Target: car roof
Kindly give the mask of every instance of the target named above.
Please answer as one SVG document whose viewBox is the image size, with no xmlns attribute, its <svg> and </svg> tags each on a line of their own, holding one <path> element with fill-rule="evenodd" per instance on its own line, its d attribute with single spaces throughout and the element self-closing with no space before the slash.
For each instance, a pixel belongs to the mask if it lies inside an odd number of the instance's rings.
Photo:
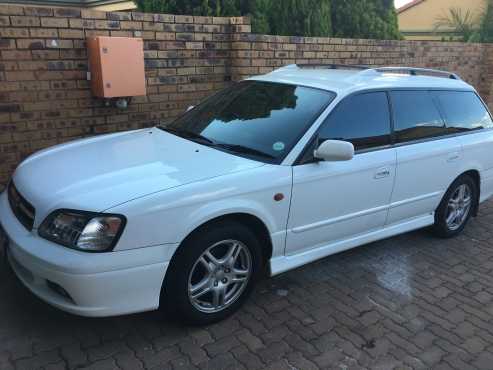
<svg viewBox="0 0 493 370">
<path fill-rule="evenodd" d="M 418 89 L 445 89 L 470 90 L 474 91 L 473 87 L 462 80 L 455 74 L 448 72 L 436 70 L 404 67 L 385 67 L 369 68 L 363 67 L 330 65 L 326 66 L 308 66 L 290 65 L 275 70 L 270 73 L 250 78 L 250 80 L 292 84 L 322 89 L 345 95 L 359 90 L 403 88 Z"/>
</svg>

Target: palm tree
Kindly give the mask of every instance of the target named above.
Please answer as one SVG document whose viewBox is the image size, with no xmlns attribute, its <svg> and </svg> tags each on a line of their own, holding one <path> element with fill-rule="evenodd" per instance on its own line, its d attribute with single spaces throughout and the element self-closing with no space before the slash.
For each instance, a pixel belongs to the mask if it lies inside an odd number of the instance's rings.
<svg viewBox="0 0 493 370">
<path fill-rule="evenodd" d="M 479 20 L 472 14 L 470 10 L 463 11 L 462 9 L 458 8 L 450 8 L 447 14 L 443 16 L 437 18 L 434 29 L 436 33 L 440 28 L 444 28 L 448 31 L 451 31 L 458 36 L 459 36 L 460 40 L 466 42 L 471 40 L 475 35 L 478 31 L 479 27 Z"/>
</svg>

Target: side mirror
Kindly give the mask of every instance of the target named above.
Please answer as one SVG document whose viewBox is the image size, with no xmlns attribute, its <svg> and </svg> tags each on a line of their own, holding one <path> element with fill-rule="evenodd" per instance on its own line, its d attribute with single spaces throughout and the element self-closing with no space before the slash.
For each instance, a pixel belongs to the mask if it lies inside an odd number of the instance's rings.
<svg viewBox="0 0 493 370">
<path fill-rule="evenodd" d="M 347 161 L 351 160 L 354 156 L 354 152 L 355 152 L 353 144 L 349 142 L 337 140 L 325 140 L 314 152 L 314 157 L 326 161 Z"/>
<path fill-rule="evenodd" d="M 186 111 L 187 112 L 188 112 L 195 108 L 195 106 L 191 105 L 193 106 L 189 106 Z"/>
</svg>

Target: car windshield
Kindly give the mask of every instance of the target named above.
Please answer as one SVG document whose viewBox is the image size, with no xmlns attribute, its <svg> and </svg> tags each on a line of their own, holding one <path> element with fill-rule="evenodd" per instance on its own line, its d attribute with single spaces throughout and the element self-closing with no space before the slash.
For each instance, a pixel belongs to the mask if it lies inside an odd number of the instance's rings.
<svg viewBox="0 0 493 370">
<path fill-rule="evenodd" d="M 269 163 L 281 163 L 285 157 L 318 116 L 335 97 L 334 93 L 318 89 L 286 84 L 256 81 L 245 81 L 233 85 L 208 99 L 169 124 L 158 126 L 162 129 L 177 135 L 224 151 Z"/>
</svg>

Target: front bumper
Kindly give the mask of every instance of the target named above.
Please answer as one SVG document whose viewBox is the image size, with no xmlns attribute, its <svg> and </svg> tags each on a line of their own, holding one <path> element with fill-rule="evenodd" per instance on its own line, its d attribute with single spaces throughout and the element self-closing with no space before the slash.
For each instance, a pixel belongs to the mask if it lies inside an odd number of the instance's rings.
<svg viewBox="0 0 493 370">
<path fill-rule="evenodd" d="M 23 227 L 13 214 L 8 203 L 5 191 L 0 196 L 0 222 L 9 240 L 7 256 L 13 270 L 22 283 L 34 294 L 48 303 L 60 309 L 77 315 L 94 317 L 111 316 L 154 310 L 158 308 L 161 288 L 169 262 L 170 250 L 176 249 L 176 245 L 163 245 L 137 249 L 96 254 L 72 250 L 40 238 L 34 229 L 31 233 Z"/>
</svg>

